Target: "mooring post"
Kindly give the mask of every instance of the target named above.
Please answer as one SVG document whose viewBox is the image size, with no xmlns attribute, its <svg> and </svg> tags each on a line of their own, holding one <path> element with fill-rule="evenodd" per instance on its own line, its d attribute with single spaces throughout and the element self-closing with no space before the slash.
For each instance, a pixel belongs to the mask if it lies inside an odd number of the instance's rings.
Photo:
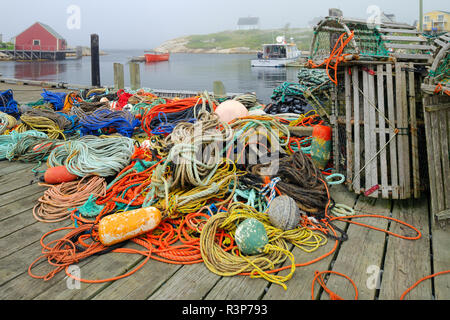
<svg viewBox="0 0 450 320">
<path fill-rule="evenodd" d="M 130 70 L 130 75 L 131 89 L 133 90 L 137 90 L 141 88 L 140 71 L 140 65 L 136 63 L 131 63 L 129 64 Z"/>
<path fill-rule="evenodd" d="M 100 87 L 101 86 L 100 81 L 100 73 L 99 52 L 99 36 L 96 34 L 92 34 L 91 37 L 91 68 L 92 82 L 92 86 L 96 87 Z"/>
<path fill-rule="evenodd" d="M 117 90 L 124 89 L 125 85 L 124 84 L 124 68 L 123 64 L 118 63 L 114 63 L 114 88 Z"/>
</svg>

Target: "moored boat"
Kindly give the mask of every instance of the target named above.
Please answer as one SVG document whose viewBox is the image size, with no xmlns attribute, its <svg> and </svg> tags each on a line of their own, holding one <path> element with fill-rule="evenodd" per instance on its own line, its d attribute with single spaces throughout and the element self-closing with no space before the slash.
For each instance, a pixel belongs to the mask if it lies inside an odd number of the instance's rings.
<svg viewBox="0 0 450 320">
<path fill-rule="evenodd" d="M 258 59 L 251 60 L 251 67 L 284 67 L 288 64 L 296 62 L 301 56 L 301 52 L 294 43 L 286 43 L 284 37 L 277 37 L 277 44 L 264 44 L 262 52 L 258 53 Z"/>
<path fill-rule="evenodd" d="M 163 61 L 168 61 L 170 57 L 170 53 L 151 52 L 149 52 L 144 55 L 147 63 Z"/>
</svg>

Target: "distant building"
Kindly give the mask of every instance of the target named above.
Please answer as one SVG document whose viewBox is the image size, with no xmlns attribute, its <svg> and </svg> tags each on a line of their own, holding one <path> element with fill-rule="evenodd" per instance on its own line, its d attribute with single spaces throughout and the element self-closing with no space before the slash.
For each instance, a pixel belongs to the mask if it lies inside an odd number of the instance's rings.
<svg viewBox="0 0 450 320">
<path fill-rule="evenodd" d="M 440 11 L 436 10 L 438 11 L 434 11 L 424 14 L 423 21 L 423 31 L 428 33 L 435 32 L 450 32 L 450 23 L 449 25 L 450 17 L 450 12 L 444 11 Z"/>
<path fill-rule="evenodd" d="M 259 29 L 260 25 L 260 19 L 257 17 L 247 17 L 245 18 L 239 18 L 238 23 L 238 30 L 250 30 Z"/>
<path fill-rule="evenodd" d="M 59 51 L 63 51 L 67 49 L 67 43 L 65 39 L 52 28 L 44 23 L 37 22 L 31 26 L 20 34 L 13 38 L 16 50 L 27 50 L 48 51 L 55 52 Z"/>
</svg>

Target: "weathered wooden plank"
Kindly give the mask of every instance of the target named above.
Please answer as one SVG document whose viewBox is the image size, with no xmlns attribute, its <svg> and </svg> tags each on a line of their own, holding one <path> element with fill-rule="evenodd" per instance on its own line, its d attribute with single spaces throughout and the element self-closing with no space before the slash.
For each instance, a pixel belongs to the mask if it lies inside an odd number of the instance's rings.
<svg viewBox="0 0 450 320">
<path fill-rule="evenodd" d="M 437 192 L 437 188 L 436 181 L 434 173 L 434 149 L 432 141 L 431 122 L 431 114 L 425 110 L 426 106 L 432 103 L 432 97 L 426 95 L 423 99 L 424 115 L 426 141 L 428 173 L 429 179 L 430 193 L 431 211 L 433 216 L 437 209 L 437 198 L 436 196 Z M 434 216 L 431 220 L 434 221 Z"/>
<path fill-rule="evenodd" d="M 348 236 L 348 240 L 342 244 L 332 270 L 342 273 L 350 277 L 355 283 L 359 292 L 358 300 L 374 300 L 379 282 L 379 276 L 381 276 L 382 260 L 385 241 L 385 233 L 357 225 L 349 224 L 347 232 Z M 389 216 L 391 209 L 391 201 L 386 199 L 373 199 L 360 197 L 355 207 L 356 214 L 377 214 L 383 216 Z M 353 286 L 347 280 L 332 274 L 328 279 L 327 286 L 331 291 L 335 292 L 345 299 L 351 299 L 355 295 Z M 388 225 L 388 220 L 376 218 L 359 218 L 356 222 L 370 225 L 382 229 L 386 229 Z M 323 295 L 322 298 L 329 299 L 328 295 Z"/>
<path fill-rule="evenodd" d="M 354 155 L 353 155 L 352 132 L 352 126 L 351 121 L 353 113 L 352 110 L 352 89 L 350 76 L 348 72 L 345 72 L 345 97 L 346 127 L 346 148 L 347 176 L 349 179 L 352 175 L 353 169 L 353 159 Z"/>
<path fill-rule="evenodd" d="M 402 103 L 401 107 L 402 119 L 402 123 L 401 127 L 404 128 L 404 134 L 400 135 L 403 140 L 404 156 L 404 162 L 402 165 L 404 168 L 405 185 L 404 190 L 405 191 L 404 196 L 406 199 L 411 197 L 411 181 L 410 158 L 409 135 L 408 106 L 408 98 L 407 85 L 406 72 L 403 70 L 406 64 L 402 64 L 401 73 L 401 85 Z"/>
<path fill-rule="evenodd" d="M 420 195 L 420 189 L 419 165 L 418 142 L 417 127 L 416 104 L 415 83 L 414 72 L 408 71 L 409 81 L 409 96 L 410 118 L 411 146 L 412 168 L 413 187 L 414 197 L 419 199 Z M 414 64 L 410 62 L 409 67 L 414 69 Z"/>
<path fill-rule="evenodd" d="M 433 40 L 435 41 L 434 42 L 441 47 L 444 47 L 448 45 L 449 44 L 443 41 L 438 38 L 437 38 Z"/>
<path fill-rule="evenodd" d="M 35 223 L 12 233 L 7 236 L 0 239 L 0 248 L 2 248 L 0 255 L 0 259 L 1 259 L 39 240 L 42 235 L 50 231 L 55 229 L 55 224 Z M 29 218 L 32 219 L 32 216 Z"/>
<path fill-rule="evenodd" d="M 443 175 L 444 179 L 443 180 L 443 185 L 442 190 L 443 188 L 444 204 L 446 209 L 450 209 L 450 180 L 449 182 L 450 176 L 449 152 L 448 129 L 449 131 L 448 124 L 448 120 L 447 118 L 450 112 L 440 112 L 439 122 L 440 128 L 440 132 L 441 136 L 440 143 L 441 148 L 440 151 Z"/>
<path fill-rule="evenodd" d="M 436 273 L 444 271 L 449 270 L 450 262 L 450 246 L 448 245 L 450 242 L 450 233 L 447 226 L 447 230 L 443 229 L 436 225 L 432 229 L 433 265 L 434 269 L 433 272 Z M 450 274 L 446 274 L 435 277 L 433 281 L 434 283 L 435 299 L 440 300 L 450 300 Z M 428 279 L 425 283 L 429 281 Z"/>
<path fill-rule="evenodd" d="M 187 265 L 177 271 L 168 281 L 149 297 L 149 300 L 199 300 L 204 298 L 214 285 L 221 277 L 208 270 L 204 264 L 196 264 L 194 265 Z"/>
<path fill-rule="evenodd" d="M 421 33 L 416 30 L 400 29 L 398 29 L 380 28 L 378 29 L 380 33 L 398 33 L 413 34 L 418 35 Z"/>
<path fill-rule="evenodd" d="M 352 68 L 353 92 L 353 99 L 354 121 L 354 172 L 352 184 L 353 188 L 358 195 L 360 192 L 361 187 L 360 180 L 361 182 L 360 167 L 360 159 L 361 155 L 360 142 L 360 123 L 359 125 L 360 117 L 360 107 L 359 84 L 359 68 L 356 66 Z"/>
<path fill-rule="evenodd" d="M 379 297 L 380 300 L 398 300 L 404 292 L 418 280 L 421 278 L 431 274 L 430 257 L 430 246 L 428 216 L 428 208 L 426 196 L 419 199 L 411 199 L 400 201 L 395 201 L 392 216 L 415 227 L 421 232 L 422 236 L 419 240 L 407 240 L 392 236 L 388 238 L 384 268 Z M 426 282 L 417 287 L 406 296 L 405 299 L 423 300 L 432 299 L 432 295 L 431 282 Z M 400 224 L 392 222 L 390 228 L 391 232 L 405 236 L 417 236 L 415 231 Z"/>
<path fill-rule="evenodd" d="M 31 170 L 32 166 L 28 168 L 22 169 L 3 175 L 0 179 L 0 195 L 2 195 L 21 188 L 34 183 L 38 182 L 38 179 Z"/>
<path fill-rule="evenodd" d="M 263 279 L 253 279 L 248 276 L 239 276 L 227 277 L 222 277 L 212 288 L 204 298 L 206 300 L 239 300 L 244 298 L 248 300 L 257 300 L 263 297 L 266 287 L 277 286 Z M 284 275 L 291 271 L 288 269 L 275 274 Z M 290 260 L 288 259 L 286 263 L 290 266 Z M 285 285 L 290 286 L 290 281 L 288 281 Z M 283 265 L 277 265 L 277 269 Z M 291 244 L 291 252 L 293 246 Z"/>
<path fill-rule="evenodd" d="M 7 291 L 4 285 L 12 280 L 17 278 L 22 275 L 24 277 L 17 280 L 16 285 L 11 284 L 12 287 L 19 286 L 23 286 L 25 291 L 30 291 L 30 288 L 34 288 L 36 284 L 44 281 L 32 279 L 27 272 L 28 268 L 34 260 L 38 258 L 41 254 L 42 247 L 37 238 L 41 236 L 40 234 L 35 236 L 34 242 L 22 248 L 15 251 L 11 254 L 1 259 L 0 260 L 0 292 L 4 292 Z M 54 224 L 54 228 L 71 226 L 69 222 L 66 221 Z M 50 236 L 46 239 L 47 243 L 57 239 L 61 234 L 56 233 Z M 27 279 L 31 284 L 27 289 L 25 283 L 21 284 L 21 279 Z M 13 299 L 15 298 L 19 299 L 19 296 L 15 297 L 9 292 L 8 296 Z M 45 268 L 45 273 L 49 272 L 49 268 Z M 37 265 L 41 264 L 43 260 L 37 263 Z M 37 271 L 36 272 L 37 275 L 42 274 Z M 35 273 L 35 269 L 32 269 L 33 273 Z"/>
<path fill-rule="evenodd" d="M 35 197 L 29 197 L 19 201 L 0 208 L 1 212 L 0 223 L 0 239 L 5 237 L 24 228 L 33 224 L 37 223 L 33 216 L 32 211 L 36 201 Z"/>
<path fill-rule="evenodd" d="M 419 42 L 427 42 L 427 40 L 425 38 L 409 36 L 386 36 L 382 35 L 381 38 L 381 39 L 385 40 L 394 41 L 402 41 Z"/>
<path fill-rule="evenodd" d="M 398 127 L 395 125 L 396 121 L 395 117 L 394 86 L 392 70 L 392 64 L 386 64 L 386 76 L 387 98 L 388 115 L 389 125 L 389 140 L 391 141 L 389 145 L 390 167 L 390 171 L 391 177 L 390 181 L 392 188 L 392 199 L 399 199 L 398 176 L 397 153 L 397 144 L 398 136 L 393 138 L 395 134 L 394 129 Z"/>
<path fill-rule="evenodd" d="M 386 48 L 404 49 L 408 49 L 413 50 L 413 49 L 420 50 L 432 50 L 432 46 L 428 45 L 409 44 L 388 43 L 385 43 Z"/>
<path fill-rule="evenodd" d="M 115 281 L 91 298 L 94 300 L 142 300 L 146 299 L 151 295 L 181 268 L 184 266 L 180 265 L 169 264 L 154 260 L 150 260 L 143 268 L 131 276 Z"/>
<path fill-rule="evenodd" d="M 429 54 L 409 54 L 397 52 L 395 53 L 393 53 L 392 56 L 398 59 L 411 60 L 425 60 L 430 61 L 432 58 L 433 57 Z M 423 62 L 426 63 L 426 62 L 427 61 Z"/>
<path fill-rule="evenodd" d="M 444 198 L 442 186 L 443 186 L 443 179 L 446 178 L 442 176 L 442 167 L 440 155 L 440 143 L 441 139 L 439 121 L 439 113 L 437 112 L 430 113 L 431 119 L 431 141 L 429 141 L 433 144 L 434 160 L 433 167 L 434 173 L 434 177 L 436 181 L 436 195 L 435 193 L 436 200 L 436 204 L 435 213 L 436 213 L 445 209 L 444 203 Z"/>
<path fill-rule="evenodd" d="M 143 256 L 138 254 L 114 253 L 110 252 L 100 256 L 90 257 L 75 265 L 79 267 L 80 277 L 84 279 L 95 280 L 101 280 L 118 276 L 125 274 L 144 260 Z M 60 276 L 65 275 L 64 271 L 57 275 L 60 277 L 54 279 L 52 288 L 41 292 L 32 299 L 41 300 L 78 300 L 89 299 L 107 288 L 112 283 L 90 283 L 80 282 L 80 289 L 68 290 L 67 280 L 61 281 Z M 123 247 L 142 250 L 141 247 L 130 241 L 125 244 Z"/>
<path fill-rule="evenodd" d="M 364 100 L 363 104 L 364 130 L 364 167 L 365 177 L 363 189 L 366 191 L 372 187 L 371 164 L 370 160 L 372 157 L 372 149 L 370 137 L 372 133 L 370 125 L 370 109 L 371 108 L 369 101 L 370 98 L 368 73 L 363 71 L 363 96 Z"/>
<path fill-rule="evenodd" d="M 337 92 L 332 92 L 332 96 L 334 100 L 333 103 L 332 113 L 330 117 L 330 122 L 333 128 L 335 128 L 336 133 L 334 131 L 332 135 L 333 145 L 332 151 L 333 153 L 333 165 L 335 169 L 335 170 L 339 170 L 339 160 L 340 158 L 339 143 L 338 124 L 337 120 L 339 107 L 338 104 L 338 99 Z"/>
<path fill-rule="evenodd" d="M 401 131 L 397 137 L 397 146 L 398 162 L 399 184 L 399 195 L 400 199 L 405 199 L 405 186 L 406 182 L 405 173 L 405 149 L 403 136 L 406 129 L 403 126 L 404 124 L 402 108 L 403 103 L 402 84 L 402 73 L 401 69 L 403 65 L 398 63 L 395 64 L 396 102 L 395 108 L 397 119 L 397 128 Z"/>
<path fill-rule="evenodd" d="M 25 163 L 14 161 L 12 162 L 6 161 L 1 162 L 3 163 L 2 167 L 0 169 L 0 178 L 2 178 L 7 175 L 16 172 L 21 172 L 27 170 L 31 172 L 32 168 L 36 166 L 36 164 L 30 163 Z"/>
<path fill-rule="evenodd" d="M 44 193 L 43 192 L 48 188 L 38 185 L 40 184 L 34 183 L 36 184 L 29 185 L 13 191 L 9 192 L 0 196 L 0 207 L 4 206 L 25 198 L 32 196 L 36 197 L 36 201 L 37 200 L 39 195 Z M 1 212 L 0 215 L 0 220 L 1 220 L 3 216 L 3 212 Z M 2 210 L 1 207 L 0 210 Z"/>
<path fill-rule="evenodd" d="M 293 277 L 287 283 L 287 288 L 286 292 L 281 286 L 271 285 L 263 298 L 265 300 L 279 299 L 284 300 L 311 300 L 311 286 L 315 271 L 329 270 L 333 260 L 337 251 L 334 251 L 332 254 L 312 264 L 306 266 L 298 267 Z M 312 253 L 307 253 L 295 247 L 293 252 L 296 264 L 308 262 L 330 252 L 336 245 L 336 241 L 329 238 L 327 244 L 316 251 Z M 352 192 L 347 191 L 343 185 L 338 185 L 330 188 L 330 194 L 336 203 L 343 204 L 353 208 L 359 196 Z M 338 222 L 334 224 L 344 231 L 346 229 L 347 223 Z M 315 292 L 315 299 L 320 298 L 320 291 L 318 288 Z M 340 248 L 338 243 L 337 248 Z M 285 265 L 289 264 L 286 261 Z"/>
<path fill-rule="evenodd" d="M 380 142 L 379 146 L 382 148 L 381 152 L 379 156 L 380 160 L 380 167 L 381 189 L 381 194 L 383 199 L 388 199 L 389 195 L 387 187 L 388 187 L 388 176 L 386 142 L 386 133 L 385 112 L 384 79 L 384 65 L 377 65 L 377 88 L 378 98 L 379 122 Z"/>
<path fill-rule="evenodd" d="M 369 162 L 370 160 L 370 164 L 369 168 L 371 180 L 370 185 L 366 185 L 366 189 L 369 189 L 379 184 L 378 177 L 378 156 L 376 156 L 377 152 L 378 152 L 377 147 L 378 146 L 377 142 L 376 119 L 376 109 L 377 103 L 375 93 L 375 76 L 371 74 L 368 74 L 369 98 L 369 111 L 368 109 L 369 117 L 369 126 L 370 148 L 371 148 Z M 368 196 L 378 198 L 378 190 Z"/>
</svg>

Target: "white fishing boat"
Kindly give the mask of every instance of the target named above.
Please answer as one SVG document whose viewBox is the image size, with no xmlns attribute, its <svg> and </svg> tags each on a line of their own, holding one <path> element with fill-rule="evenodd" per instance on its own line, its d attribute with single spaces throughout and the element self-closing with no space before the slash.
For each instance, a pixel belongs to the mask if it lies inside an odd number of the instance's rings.
<svg viewBox="0 0 450 320">
<path fill-rule="evenodd" d="M 258 59 L 251 60 L 251 67 L 284 67 L 290 63 L 296 62 L 301 55 L 301 51 L 299 51 L 296 45 L 291 41 L 291 43 L 287 43 L 284 37 L 281 36 L 276 38 L 277 42 L 276 44 L 263 44 L 263 51 L 258 53 Z"/>
</svg>

